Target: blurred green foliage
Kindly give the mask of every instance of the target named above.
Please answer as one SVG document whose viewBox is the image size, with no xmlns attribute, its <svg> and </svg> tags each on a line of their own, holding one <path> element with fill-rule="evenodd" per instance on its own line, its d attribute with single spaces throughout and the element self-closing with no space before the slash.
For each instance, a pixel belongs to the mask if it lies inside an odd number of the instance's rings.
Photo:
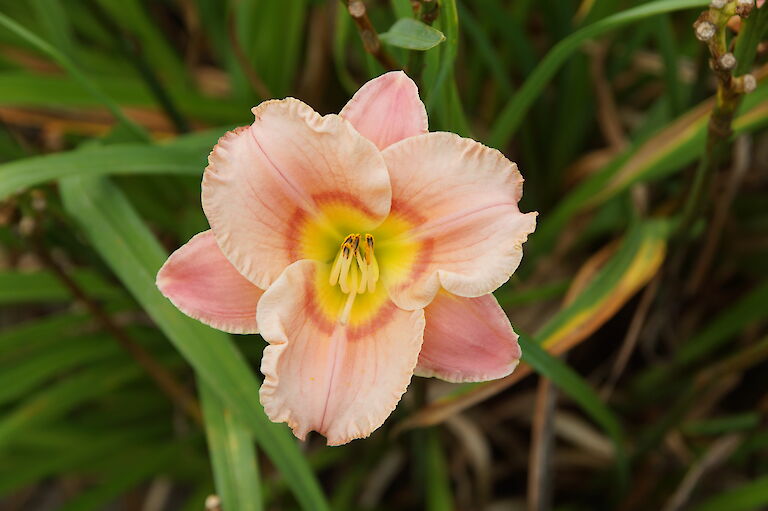
<svg viewBox="0 0 768 511">
<path fill-rule="evenodd" d="M 365 1 L 372 24 L 383 36 L 384 51 L 417 80 L 430 117 L 430 130 L 449 130 L 494 146 L 518 163 L 526 179 L 522 209 L 540 211 L 539 227 L 526 246 L 523 266 L 496 295 L 520 332 L 525 363 L 506 381 L 455 387 L 418 379 L 388 423 L 369 439 L 330 449 L 315 437 L 303 446 L 285 426 L 269 423 L 258 402 L 260 337 L 228 337 L 180 314 L 155 288 L 154 275 L 170 251 L 207 226 L 199 204 L 199 182 L 210 149 L 226 130 L 251 122 L 250 107 L 270 97 L 298 96 L 322 113 L 337 111 L 362 83 L 386 70 L 363 45 L 343 2 L 318 0 L 0 0 L 0 508 L 12 510 L 203 510 L 206 495 L 217 493 L 225 511 L 272 509 L 523 509 L 589 509 L 748 510 L 768 507 L 767 436 L 768 302 L 768 86 L 762 83 L 742 101 L 733 125 L 735 142 L 723 168 L 716 168 L 695 221 L 678 231 L 680 206 L 687 197 L 693 167 L 703 156 L 714 84 L 705 46 L 695 39 L 691 25 L 709 2 L 700 0 Z M 766 75 L 765 6 L 732 33 L 739 74 Z M 115 327 L 138 346 L 183 393 L 199 396 L 200 410 L 186 407 L 116 340 Z M 555 406 L 541 404 L 558 392 L 539 383 L 547 379 L 563 390 Z M 411 4 L 422 7 L 417 21 Z"/>
</svg>

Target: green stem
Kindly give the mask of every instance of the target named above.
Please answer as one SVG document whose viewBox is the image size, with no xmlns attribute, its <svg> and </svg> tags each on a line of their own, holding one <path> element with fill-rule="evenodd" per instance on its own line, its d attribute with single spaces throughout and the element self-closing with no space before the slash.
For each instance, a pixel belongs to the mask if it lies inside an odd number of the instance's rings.
<svg viewBox="0 0 768 511">
<path fill-rule="evenodd" d="M 437 0 L 419 0 L 413 3 L 414 16 L 427 25 L 431 26 L 437 18 L 439 14 L 439 6 Z M 416 83 L 419 89 L 423 91 L 423 74 L 425 66 L 424 51 L 411 50 L 409 56 L 407 66 L 408 74 Z"/>
<path fill-rule="evenodd" d="M 373 57 L 374 57 L 385 70 L 395 70 L 402 68 L 387 51 L 383 48 L 379 39 L 378 34 L 368 16 L 365 4 L 362 0 L 340 0 L 346 7 L 347 11 L 356 25 L 365 50 Z"/>
<path fill-rule="evenodd" d="M 734 116 L 743 96 L 743 91 L 738 78 L 734 78 L 730 68 L 723 68 L 720 63 L 722 56 L 728 52 L 727 31 L 727 24 L 732 15 L 733 5 L 720 10 L 713 8 L 699 16 L 699 22 L 712 22 L 716 28 L 716 33 L 708 42 L 712 65 L 717 81 L 716 102 L 709 120 L 706 143 L 702 157 L 691 182 L 678 227 L 682 231 L 686 230 L 693 222 L 700 212 L 704 192 L 712 176 L 721 165 L 728 153 L 733 133 L 732 125 Z"/>
</svg>

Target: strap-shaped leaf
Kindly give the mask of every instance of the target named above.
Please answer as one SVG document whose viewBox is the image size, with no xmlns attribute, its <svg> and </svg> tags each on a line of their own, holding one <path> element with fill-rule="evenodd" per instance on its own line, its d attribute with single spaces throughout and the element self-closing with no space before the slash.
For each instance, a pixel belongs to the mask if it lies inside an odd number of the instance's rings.
<svg viewBox="0 0 768 511">
<path fill-rule="evenodd" d="M 624 436 L 622 427 L 614 414 L 602 401 L 592 388 L 584 379 L 558 358 L 554 357 L 536 343 L 521 335 L 519 341 L 523 355 L 522 360 L 531 365 L 537 373 L 546 377 L 553 381 L 559 389 L 579 404 L 583 410 L 609 434 L 614 443 L 615 455 L 621 480 L 625 483 L 629 472 L 628 460 L 624 448 Z"/>
<path fill-rule="evenodd" d="M 325 499 L 315 478 L 299 450 L 295 440 L 284 426 L 271 423 L 264 414 L 258 399 L 259 382 L 229 336 L 209 328 L 183 315 L 161 294 L 155 285 L 155 275 L 168 255 L 119 189 L 105 178 L 77 177 L 61 180 L 61 192 L 66 210 L 76 219 L 93 245 L 122 282 L 196 371 L 199 377 L 250 429 L 260 446 L 280 470 L 304 509 L 320 510 L 327 509 Z"/>
<path fill-rule="evenodd" d="M 666 248 L 667 222 L 660 220 L 649 220 L 634 227 L 626 236 L 621 245 L 611 259 L 572 302 L 556 314 L 536 333 L 534 340 L 550 353 L 557 355 L 565 352 L 587 338 L 610 318 L 641 288 L 655 275 L 664 259 Z M 512 374 L 499 380 L 475 384 L 466 384 L 459 386 L 458 390 L 430 404 L 401 423 L 397 429 L 434 425 L 467 408 L 497 394 L 537 369 L 523 361 Z M 617 454 L 621 448 L 617 445 Z"/>
<path fill-rule="evenodd" d="M 250 432 L 238 416 L 234 415 L 205 383 L 200 381 L 198 385 L 204 417 L 210 455 L 217 491 L 222 501 L 222 510 L 249 511 L 261 511 L 263 507 L 256 454 Z"/>
<path fill-rule="evenodd" d="M 559 42 L 547 55 L 528 78 L 518 92 L 509 100 L 496 120 L 487 143 L 493 147 L 504 147 L 518 129 L 529 109 L 542 92 L 550 80 L 573 53 L 579 50 L 584 42 L 607 32 L 654 15 L 708 5 L 709 0 L 659 0 L 634 7 L 600 20 L 577 31 Z"/>
</svg>

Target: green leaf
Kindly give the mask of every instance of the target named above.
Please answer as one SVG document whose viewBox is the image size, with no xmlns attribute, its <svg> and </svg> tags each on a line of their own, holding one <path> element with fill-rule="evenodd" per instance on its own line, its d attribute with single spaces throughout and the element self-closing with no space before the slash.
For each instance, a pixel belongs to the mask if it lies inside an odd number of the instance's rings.
<svg viewBox="0 0 768 511">
<path fill-rule="evenodd" d="M 88 320 L 89 316 L 83 313 L 65 313 L 44 318 L 38 318 L 4 329 L 0 333 L 0 357 L 6 364 L 21 355 L 47 349 L 57 342 L 81 330 L 83 324 Z"/>
<path fill-rule="evenodd" d="M 737 431 L 743 431 L 753 429 L 760 427 L 761 418 L 759 412 L 748 412 L 744 413 L 708 419 L 704 419 L 692 421 L 682 424 L 681 431 L 688 435 L 720 435 Z"/>
<path fill-rule="evenodd" d="M 632 386 L 643 394 L 652 395 L 653 389 L 662 388 L 672 379 L 685 371 L 691 366 L 711 357 L 738 333 L 752 326 L 765 322 L 765 305 L 768 301 L 768 279 L 758 284 L 740 298 L 721 310 L 697 332 L 678 347 L 670 363 L 653 365 L 638 376 Z"/>
<path fill-rule="evenodd" d="M 636 224 L 625 236 L 616 252 L 575 298 L 554 315 L 536 332 L 535 339 L 545 349 L 561 353 L 586 339 L 610 318 L 643 286 L 657 273 L 666 253 L 666 237 L 669 231 L 669 225 L 665 220 L 655 219 Z M 499 380 L 479 383 L 457 385 L 452 393 L 437 400 L 415 413 L 400 425 L 405 428 L 422 427 L 439 423 L 457 412 L 497 394 L 527 373 L 528 367 L 523 362 L 511 375 Z"/>
<path fill-rule="evenodd" d="M 751 511 L 759 509 L 764 509 L 768 504 L 768 476 L 764 476 L 732 489 L 724 492 L 711 498 L 700 505 L 692 508 L 695 511 Z"/>
<path fill-rule="evenodd" d="M 59 0 L 32 0 L 30 3 L 53 44 L 61 50 L 64 54 L 71 55 L 73 52 L 74 44 L 72 26 L 66 10 Z"/>
<path fill-rule="evenodd" d="M 508 69 L 504 65 L 504 60 L 498 52 L 497 48 L 493 43 L 491 37 L 487 30 L 474 16 L 470 10 L 461 2 L 457 2 L 460 18 L 462 22 L 462 26 L 466 32 L 478 54 L 478 58 L 482 59 L 488 69 L 493 75 L 494 79 L 502 91 L 506 95 L 512 95 L 514 88 L 510 78 Z M 514 31 L 509 26 L 507 30 Z"/>
<path fill-rule="evenodd" d="M 62 75 L 47 75 L 24 71 L 13 70 L 0 72 L 0 104 L 51 108 L 58 111 L 65 108 L 82 109 L 94 109 L 102 106 L 102 101 L 88 92 L 70 76 Z M 206 97 L 189 88 L 170 90 L 179 109 L 185 115 L 213 125 L 250 122 L 250 113 L 248 104 L 224 98 Z M 156 108 L 156 99 L 147 89 L 147 85 L 137 77 L 129 75 L 121 75 L 112 72 L 89 77 L 90 81 L 108 96 L 125 107 L 133 107 Z"/>
<path fill-rule="evenodd" d="M 546 217 L 537 229 L 535 241 L 531 248 L 538 253 L 549 249 L 570 220 L 581 211 L 597 207 L 626 190 L 633 184 L 661 178 L 685 167 L 699 156 L 704 143 L 711 102 L 705 101 L 682 115 L 647 140 L 638 141 L 600 170 L 573 189 Z M 738 116 L 734 119 L 733 128 L 736 135 L 757 130 L 768 123 L 768 86 L 761 85 L 753 93 L 746 95 L 740 106 Z"/>
<path fill-rule="evenodd" d="M 204 417 L 210 455 L 212 463 L 217 492 L 221 499 L 223 510 L 246 511 L 259 511 L 263 509 L 256 454 L 250 432 L 241 421 L 239 417 L 235 416 L 207 386 L 203 381 L 198 383 Z"/>
<path fill-rule="evenodd" d="M 129 34 L 137 40 L 140 45 L 138 49 L 145 57 L 156 71 L 160 72 L 168 83 L 174 83 L 176 87 L 188 87 L 190 82 L 186 68 L 182 60 L 168 42 L 162 32 L 161 25 L 147 12 L 143 2 L 136 0 L 97 0 L 98 4 L 105 10 L 116 23 L 125 28 Z M 112 34 L 114 36 L 120 37 L 122 35 Z"/>
<path fill-rule="evenodd" d="M 742 75 L 749 72 L 754 64 L 755 56 L 759 45 L 768 27 L 768 7 L 764 5 L 761 8 L 753 10 L 752 15 L 742 21 L 742 26 L 735 43 L 735 49 L 734 54 L 736 58 L 737 64 L 734 75 Z"/>
<path fill-rule="evenodd" d="M 74 177 L 62 180 L 60 188 L 65 208 L 80 224 L 93 245 L 127 288 L 208 386 L 250 429 L 259 445 L 279 469 L 304 508 L 314 510 L 328 509 L 324 496 L 310 468 L 298 448 L 295 440 L 285 426 L 270 422 L 258 404 L 259 383 L 246 361 L 229 336 L 205 326 L 183 315 L 160 293 L 155 284 L 155 275 L 166 259 L 167 254 L 118 188 L 105 178 Z"/>
<path fill-rule="evenodd" d="M 451 493 L 449 472 L 447 462 L 440 441 L 438 428 L 431 428 L 424 432 L 425 440 L 423 445 L 426 499 L 426 511 L 442 511 L 454 509 L 452 492 Z"/>
<path fill-rule="evenodd" d="M 341 4 L 338 4 L 335 20 L 335 27 L 333 39 L 333 59 L 337 77 L 345 90 L 350 96 L 354 95 L 360 86 L 351 75 L 346 63 L 346 51 L 348 47 L 348 42 L 352 28 L 352 20 L 347 11 Z"/>
<path fill-rule="evenodd" d="M 115 463 L 112 456 L 105 456 L 105 453 L 116 453 L 126 449 L 130 450 L 136 445 L 146 446 L 153 456 L 154 451 L 167 447 L 167 431 L 161 430 L 156 426 L 134 426 L 123 431 L 100 431 L 98 435 L 93 435 L 91 431 L 80 432 L 58 424 L 31 429 L 27 429 L 15 440 L 14 448 L 30 448 L 19 455 L 20 459 L 12 463 L 7 463 L 7 456 L 2 461 L 5 466 L 13 466 L 15 470 L 6 472 L 0 480 L 0 495 L 5 495 L 49 478 L 74 472 L 100 471 L 99 465 L 107 462 L 112 465 L 106 469 L 119 472 L 123 467 Z M 34 455 L 40 452 L 45 452 L 44 456 Z"/>
<path fill-rule="evenodd" d="M 73 376 L 54 386 L 42 390 L 32 395 L 14 409 L 5 414 L 0 421 L 0 447 L 10 443 L 14 438 L 32 425 L 52 420 L 68 412 L 78 405 L 91 399 L 112 391 L 119 386 L 140 375 L 139 367 L 131 365 L 101 364 L 100 366 Z"/>
<path fill-rule="evenodd" d="M 401 18 L 394 23 L 387 32 L 380 34 L 379 38 L 388 45 L 412 50 L 425 51 L 434 47 L 446 40 L 445 35 L 440 31 L 418 20 L 411 18 Z"/>
<path fill-rule="evenodd" d="M 642 286 L 657 272 L 666 252 L 666 237 L 669 231 L 669 224 L 665 220 L 655 219 L 636 224 L 625 236 L 618 250 L 576 298 L 544 324 L 536 333 L 536 340 L 546 346 L 560 343 L 572 334 L 583 335 L 585 330 L 591 331 L 588 326 L 595 320 L 604 320 L 601 315 L 609 310 L 617 310 Z"/>
<path fill-rule="evenodd" d="M 170 444 L 154 450 L 149 456 L 142 452 L 140 456 L 130 452 L 128 454 L 112 460 L 114 464 L 120 467 L 119 471 L 110 475 L 93 487 L 82 493 L 59 508 L 59 511 L 90 511 L 96 509 L 102 509 L 116 498 L 171 465 L 177 462 L 181 453 L 179 444 Z"/>
<path fill-rule="evenodd" d="M 287 2 L 265 2 L 261 0 L 244 0 L 233 3 L 234 23 L 238 38 L 250 65 L 257 69 L 272 94 L 282 97 L 291 92 L 297 70 L 301 69 L 299 62 L 304 49 L 302 36 L 306 26 L 310 4 L 309 0 L 294 0 Z M 275 41 L 279 41 L 279 52 L 275 46 Z M 214 6 L 220 6 L 220 2 L 214 2 Z"/>
<path fill-rule="evenodd" d="M 166 145 L 126 144 L 117 144 L 95 147 L 55 154 L 27 158 L 0 165 L 0 201 L 29 187 L 49 181 L 75 175 L 132 174 L 195 174 L 202 175 L 206 163 L 205 159 L 211 148 L 221 134 L 220 129 L 212 132 L 181 137 Z"/>
<path fill-rule="evenodd" d="M 765 305 L 768 301 L 768 281 L 764 281 L 752 289 L 744 296 L 727 307 L 723 307 L 717 315 L 689 340 L 683 344 L 675 354 L 674 362 L 677 369 L 703 360 L 735 335 L 752 325 L 766 322 Z"/>
<path fill-rule="evenodd" d="M 499 148 L 505 147 L 522 122 L 527 111 L 543 91 L 549 81 L 556 73 L 560 66 L 567 62 L 571 55 L 578 51 L 586 41 L 609 31 L 654 15 L 673 11 L 706 6 L 709 0 L 659 0 L 628 9 L 598 21 L 573 33 L 554 46 L 503 109 L 492 129 L 488 141 L 488 145 Z"/>
<path fill-rule="evenodd" d="M 86 76 L 75 62 L 66 55 L 4 14 L 0 12 L 0 26 L 15 34 L 51 58 L 64 68 L 86 90 L 108 108 L 114 117 L 130 130 L 137 140 L 148 141 L 150 137 L 145 130 L 126 116 L 119 105 L 107 95 Z"/>
<path fill-rule="evenodd" d="M 61 283 L 57 277 L 48 271 L 22 272 L 7 271 L 0 273 L 0 304 L 12 304 L 50 302 L 71 302 L 73 297 L 67 288 Z M 105 282 L 94 272 L 87 270 L 77 270 L 71 275 L 77 284 L 93 298 L 100 299 L 107 299 L 120 297 L 122 293 L 115 287 Z"/>
<path fill-rule="evenodd" d="M 658 17 L 656 21 L 658 28 L 655 35 L 664 64 L 664 69 L 663 76 L 665 83 L 665 90 L 668 101 L 668 111 L 674 116 L 681 113 L 684 95 L 684 89 L 678 78 L 677 71 L 679 68 L 678 62 L 680 53 L 676 43 L 674 31 L 669 15 L 663 15 Z"/>
<path fill-rule="evenodd" d="M 613 441 L 615 449 L 615 456 L 619 470 L 619 475 L 622 483 L 626 483 L 629 472 L 628 460 L 624 448 L 624 433 L 619 421 L 610 409 L 606 407 L 600 398 L 586 381 L 558 358 L 554 357 L 541 348 L 538 343 L 530 340 L 524 336 L 519 336 L 519 342 L 522 353 L 522 360 L 531 365 L 537 372 L 553 381 L 559 389 L 578 403 L 585 412 L 609 434 Z"/>
<path fill-rule="evenodd" d="M 439 122 L 440 129 L 451 131 L 463 136 L 471 136 L 470 126 L 465 114 L 454 75 L 455 62 L 458 54 L 459 38 L 459 18 L 456 0 L 444 0 L 440 5 L 440 13 L 438 21 L 446 36 L 446 43 L 437 50 L 427 53 L 424 82 L 432 84 L 425 101 L 427 110 L 430 115 L 435 115 Z M 436 69 L 436 73 L 427 73 L 433 65 Z M 433 64 L 430 58 L 437 61 Z"/>
<path fill-rule="evenodd" d="M 102 363 L 106 359 L 120 354 L 114 341 L 106 335 L 99 335 L 81 336 L 69 340 L 53 349 L 44 351 L 23 361 L 4 367 L 0 373 L 0 405 L 4 405 L 12 400 L 17 399 L 56 375 L 69 371 L 73 368 L 90 364 Z M 60 337 L 56 340 L 65 340 Z"/>
</svg>

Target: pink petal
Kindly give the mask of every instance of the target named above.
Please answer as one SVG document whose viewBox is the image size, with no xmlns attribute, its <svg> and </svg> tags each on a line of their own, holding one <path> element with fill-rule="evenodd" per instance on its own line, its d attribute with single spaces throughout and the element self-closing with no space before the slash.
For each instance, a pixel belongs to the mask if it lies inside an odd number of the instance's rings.
<svg viewBox="0 0 768 511">
<path fill-rule="evenodd" d="M 517 268 L 522 258 L 522 245 L 535 227 L 537 213 L 522 214 L 518 208 L 523 181 L 516 165 L 508 160 L 498 151 L 452 133 L 431 133 L 404 140 L 382 151 L 390 173 L 392 185 L 392 216 L 404 218 L 412 227 L 406 235 L 417 247 L 411 271 L 387 278 L 391 297 L 398 306 L 410 310 L 426 307 L 441 287 L 459 296 L 476 297 L 490 293 L 504 283 Z M 382 272 L 386 271 L 385 262 L 381 262 Z"/>
<path fill-rule="evenodd" d="M 388 146 L 403 139 L 428 132 L 428 125 L 426 109 L 420 99 L 416 84 L 402 71 L 392 71 L 370 81 L 361 87 L 341 111 L 340 115 L 350 121 L 359 132 L 373 142 L 382 150 Z"/>
<path fill-rule="evenodd" d="M 168 259 L 158 273 L 156 281 L 159 289 L 176 307 L 187 315 L 217 329 L 232 333 L 243 334 L 257 333 L 256 310 L 257 304 L 264 291 L 255 286 L 238 272 L 224 256 L 216 242 L 211 230 L 196 235 L 186 244 L 174 252 Z"/>
<path fill-rule="evenodd" d="M 452 382 L 475 382 L 501 378 L 511 373 L 518 364 L 521 354 L 516 335 L 505 313 L 492 294 L 474 298 L 463 298 L 441 291 L 425 309 L 426 325 L 423 344 L 415 374 L 419 376 L 435 377 Z"/>
<path fill-rule="evenodd" d="M 268 290 L 259 304 L 257 315 L 262 335 L 270 344 L 264 351 L 261 368 L 265 378 L 260 393 L 261 402 L 271 420 L 288 423 L 297 437 L 303 440 L 309 431 L 314 430 L 326 436 L 329 445 L 338 445 L 366 436 L 379 427 L 394 409 L 410 382 L 421 345 L 424 328 L 423 310 L 408 312 L 397 308 L 386 299 L 371 321 L 357 325 L 343 325 L 329 319 L 320 301 L 328 279 L 316 279 L 319 265 L 311 261 L 300 261 L 289 266 Z"/>
<path fill-rule="evenodd" d="M 306 257 L 300 253 L 300 233 L 304 223 L 320 215 L 325 204 L 342 203 L 354 208 L 374 224 L 384 219 L 389 211 L 391 192 L 387 170 L 377 148 L 354 129 L 350 123 L 336 115 L 321 116 L 299 100 L 289 98 L 284 100 L 264 102 L 253 110 L 255 121 L 251 126 L 237 129 L 222 137 L 212 151 L 202 184 L 202 204 L 218 243 L 227 258 L 244 276 L 259 287 L 266 289 L 290 263 Z M 340 242 L 348 232 L 334 233 Z"/>
</svg>

